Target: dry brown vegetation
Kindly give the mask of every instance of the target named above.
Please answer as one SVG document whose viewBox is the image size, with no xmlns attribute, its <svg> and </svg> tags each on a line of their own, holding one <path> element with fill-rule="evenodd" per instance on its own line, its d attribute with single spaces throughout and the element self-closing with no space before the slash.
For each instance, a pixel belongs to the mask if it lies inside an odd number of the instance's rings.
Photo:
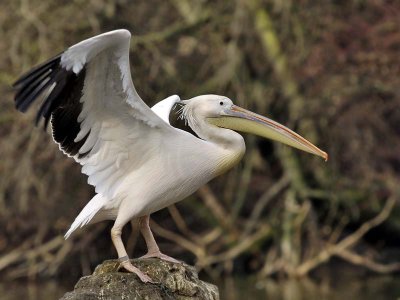
<svg viewBox="0 0 400 300">
<path fill-rule="evenodd" d="M 385 249 L 400 246 L 395 236 L 400 233 L 399 189 L 400 167 L 400 2 L 376 0 L 362 1 L 276 1 L 272 0 L 198 1 L 183 0 L 113 1 L 100 0 L 80 1 L 7 0 L 0 2 L 0 89 L 2 96 L 0 115 L 0 272 L 3 277 L 12 278 L 69 274 L 72 279 L 89 272 L 93 266 L 104 259 L 115 256 L 108 234 L 109 226 L 105 223 L 86 228 L 66 242 L 61 236 L 93 193 L 73 161 L 62 156 L 47 134 L 32 125 L 34 111 L 22 116 L 14 110 L 10 85 L 23 71 L 63 50 L 67 46 L 99 33 L 118 28 L 128 28 L 133 34 L 131 60 L 134 81 L 142 98 L 151 104 L 174 93 L 186 99 L 202 93 L 224 94 L 234 100 L 237 104 L 271 117 L 295 129 L 330 154 L 329 162 L 250 136 L 246 137 L 247 153 L 241 165 L 201 189 L 189 199 L 154 215 L 153 227 L 164 251 L 196 264 L 213 276 L 237 271 L 257 272 L 262 276 L 280 275 L 303 276 L 336 257 L 378 272 L 394 272 L 400 269 L 396 260 L 385 256 Z M 131 254 L 137 241 L 136 230 L 127 230 L 128 247 Z"/>
</svg>

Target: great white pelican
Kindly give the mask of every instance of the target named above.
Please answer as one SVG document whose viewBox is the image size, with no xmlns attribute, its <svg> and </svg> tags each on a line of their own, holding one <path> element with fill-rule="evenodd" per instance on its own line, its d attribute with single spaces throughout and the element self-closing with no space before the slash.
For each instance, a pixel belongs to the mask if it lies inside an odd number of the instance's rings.
<svg viewBox="0 0 400 300">
<path fill-rule="evenodd" d="M 327 160 L 328 155 L 301 136 L 275 121 L 234 105 L 227 97 L 215 95 L 201 95 L 188 100 L 182 100 L 176 95 L 167 98 L 150 109 L 139 96 L 132 82 L 129 62 L 130 32 L 126 30 L 116 30 L 90 38 L 70 47 L 60 54 L 23 75 L 14 85 L 16 91 L 15 102 L 17 110 L 25 112 L 36 99 L 43 99 L 36 118 L 36 125 L 43 117 L 45 129 L 50 120 L 54 140 L 62 151 L 82 166 L 82 172 L 88 176 L 88 183 L 94 186 L 96 194 L 81 211 L 65 235 L 66 239 L 79 227 L 106 220 L 114 220 L 111 237 L 123 268 L 138 275 L 143 282 L 152 281 L 147 275 L 132 265 L 121 239 L 121 229 L 132 219 L 139 218 L 140 230 L 147 244 L 148 252 L 144 257 L 154 257 L 175 262 L 173 258 L 161 253 L 149 226 L 150 214 L 185 198 L 207 182 L 236 165 L 244 155 L 245 149 L 244 138 L 235 131 L 251 133 L 280 142 L 321 157 Z M 170 111 L 176 103 L 183 104 L 182 115 L 197 136 L 171 126 L 169 122 Z"/>
</svg>

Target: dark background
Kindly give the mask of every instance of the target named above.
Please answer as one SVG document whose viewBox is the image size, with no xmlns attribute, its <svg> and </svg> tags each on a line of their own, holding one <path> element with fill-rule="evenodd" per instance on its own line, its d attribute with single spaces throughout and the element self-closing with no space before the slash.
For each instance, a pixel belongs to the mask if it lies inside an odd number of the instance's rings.
<svg viewBox="0 0 400 300">
<path fill-rule="evenodd" d="M 399 271 L 400 190 L 400 2 L 379 0 L 317 1 L 238 0 L 234 1 L 176 0 L 118 1 L 101 0 L 83 1 L 5 0 L 0 3 L 0 276 L 3 280 L 57 278 L 73 283 L 83 274 L 89 274 L 102 260 L 117 257 L 108 234 L 112 224 L 105 222 L 87 227 L 65 242 L 62 237 L 75 217 L 93 195 L 93 188 L 87 185 L 78 165 L 61 154 L 49 135 L 33 126 L 34 110 L 25 115 L 15 111 L 11 84 L 18 76 L 32 67 L 84 39 L 109 30 L 125 28 L 132 32 L 131 59 L 133 81 L 140 95 L 150 105 L 174 93 L 185 99 L 207 93 L 226 95 L 239 105 L 288 125 L 330 154 L 328 163 L 316 157 L 254 136 L 246 136 L 247 152 L 241 164 L 177 205 L 154 214 L 153 229 L 163 252 L 195 265 L 212 279 L 231 274 L 257 274 L 261 277 L 276 277 L 318 276 L 320 269 L 341 265 L 358 265 L 363 272 L 391 273 Z M 141 256 L 145 250 L 142 239 L 127 225 L 123 236 L 131 256 Z"/>
</svg>

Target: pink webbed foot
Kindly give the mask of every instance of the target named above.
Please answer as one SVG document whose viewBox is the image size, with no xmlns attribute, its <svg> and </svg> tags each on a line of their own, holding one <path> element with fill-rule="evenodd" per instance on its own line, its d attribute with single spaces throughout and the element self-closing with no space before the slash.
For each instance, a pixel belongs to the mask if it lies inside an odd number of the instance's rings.
<svg viewBox="0 0 400 300">
<path fill-rule="evenodd" d="M 133 266 L 131 262 L 130 263 L 129 259 L 122 261 L 120 264 L 120 268 L 123 268 L 129 272 L 136 274 L 142 282 L 147 283 L 154 283 L 150 277 L 144 273 L 139 269 L 137 267 Z"/>
<path fill-rule="evenodd" d="M 182 264 L 183 262 L 169 256 L 164 254 L 159 251 L 155 252 L 149 252 L 143 256 L 138 259 L 151 258 L 159 258 L 159 259 L 173 263 L 178 263 Z"/>
</svg>

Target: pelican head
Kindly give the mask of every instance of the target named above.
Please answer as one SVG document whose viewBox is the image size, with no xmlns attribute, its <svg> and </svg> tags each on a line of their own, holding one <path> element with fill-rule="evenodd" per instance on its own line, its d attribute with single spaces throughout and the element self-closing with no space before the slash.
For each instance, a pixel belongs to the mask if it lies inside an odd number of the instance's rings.
<svg viewBox="0 0 400 300">
<path fill-rule="evenodd" d="M 210 125 L 241 132 L 249 133 L 277 141 L 290 146 L 310 153 L 321 157 L 327 161 L 328 159 L 328 154 L 320 149 L 310 142 L 295 132 L 283 125 L 266 117 L 257 114 L 233 104 L 232 100 L 224 96 L 212 95 L 203 95 L 188 100 L 184 100 L 179 103 L 184 104 L 183 113 L 184 117 L 192 128 L 197 126 L 198 120 L 204 120 Z"/>
</svg>

